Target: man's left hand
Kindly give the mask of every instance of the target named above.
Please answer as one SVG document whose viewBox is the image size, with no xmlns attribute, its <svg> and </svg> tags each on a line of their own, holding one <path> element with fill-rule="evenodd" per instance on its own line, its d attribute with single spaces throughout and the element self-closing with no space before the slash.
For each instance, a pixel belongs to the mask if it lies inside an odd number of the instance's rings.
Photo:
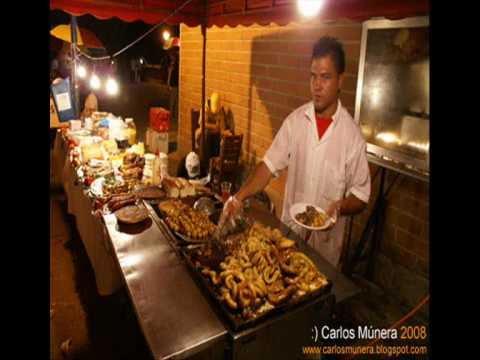
<svg viewBox="0 0 480 360">
<path fill-rule="evenodd" d="M 334 202 L 330 204 L 329 208 L 327 209 L 326 213 L 333 221 L 330 222 L 330 226 L 326 229 L 330 229 L 336 222 L 340 213 L 341 206 L 342 204 L 342 200 L 337 200 L 339 201 L 334 201 Z"/>
<path fill-rule="evenodd" d="M 342 200 L 340 200 L 332 202 L 326 212 L 328 216 L 335 218 L 338 214 L 339 215 L 342 202 Z"/>
</svg>

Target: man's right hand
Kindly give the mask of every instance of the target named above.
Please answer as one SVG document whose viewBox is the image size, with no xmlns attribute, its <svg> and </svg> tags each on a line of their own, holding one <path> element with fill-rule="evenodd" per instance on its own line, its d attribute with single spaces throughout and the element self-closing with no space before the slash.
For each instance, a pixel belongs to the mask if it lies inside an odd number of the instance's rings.
<svg viewBox="0 0 480 360">
<path fill-rule="evenodd" d="M 251 196 L 264 189 L 273 175 L 270 171 L 266 164 L 263 161 L 258 164 L 253 175 L 250 176 L 246 183 L 236 194 L 228 199 L 224 205 L 223 210 L 218 227 L 221 228 L 227 220 L 234 219 L 240 212 L 243 207 L 243 200 Z"/>
<path fill-rule="evenodd" d="M 229 220 L 234 218 L 239 214 L 243 207 L 243 203 L 234 196 L 230 196 L 230 198 L 225 202 L 222 213 L 218 225 L 221 228 L 225 222 Z"/>
</svg>

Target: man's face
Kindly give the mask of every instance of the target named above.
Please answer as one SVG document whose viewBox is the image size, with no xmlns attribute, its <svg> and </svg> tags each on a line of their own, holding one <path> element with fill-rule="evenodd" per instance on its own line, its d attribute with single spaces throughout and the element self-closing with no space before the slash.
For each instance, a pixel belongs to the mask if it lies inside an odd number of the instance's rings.
<svg viewBox="0 0 480 360">
<path fill-rule="evenodd" d="M 343 79 L 343 75 L 338 75 L 332 56 L 328 55 L 323 57 L 313 59 L 311 66 L 311 70 L 310 87 L 314 104 L 315 111 L 319 113 L 323 112 L 331 106 L 336 103 L 339 91 Z"/>
</svg>

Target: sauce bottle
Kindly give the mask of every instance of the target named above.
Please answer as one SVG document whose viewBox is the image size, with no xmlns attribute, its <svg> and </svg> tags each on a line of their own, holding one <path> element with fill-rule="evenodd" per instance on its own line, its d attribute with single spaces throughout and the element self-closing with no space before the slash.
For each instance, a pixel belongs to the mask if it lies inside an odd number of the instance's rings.
<svg viewBox="0 0 480 360">
<path fill-rule="evenodd" d="M 125 122 L 127 126 L 126 135 L 127 133 L 128 141 L 129 145 L 131 146 L 135 144 L 136 144 L 136 128 L 133 118 L 126 118 Z"/>
</svg>

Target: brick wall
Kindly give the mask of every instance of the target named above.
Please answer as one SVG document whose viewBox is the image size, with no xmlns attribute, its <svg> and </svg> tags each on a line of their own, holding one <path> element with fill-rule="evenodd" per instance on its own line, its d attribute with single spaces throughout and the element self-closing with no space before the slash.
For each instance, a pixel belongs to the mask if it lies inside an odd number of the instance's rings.
<svg viewBox="0 0 480 360">
<path fill-rule="evenodd" d="M 206 98 L 213 92 L 218 92 L 223 106 L 231 109 L 234 115 L 236 131 L 244 133 L 243 161 L 248 167 L 261 160 L 285 117 L 298 106 L 310 100 L 309 83 L 309 68 L 312 45 L 322 34 L 336 37 L 344 44 L 347 66 L 340 100 L 353 116 L 354 111 L 361 36 L 361 23 L 345 21 L 340 23 L 297 24 L 261 26 L 214 27 L 207 29 L 206 82 Z M 401 274 L 410 274 L 425 279 L 428 275 L 428 186 L 415 180 L 401 178 L 391 193 L 387 207 L 385 232 L 377 262 L 377 268 L 390 270 L 375 272 L 375 280 L 382 286 L 393 291 L 407 293 L 405 301 L 412 304 L 424 289 L 415 289 L 417 295 L 412 295 Z M 191 149 L 190 108 L 200 109 L 201 94 L 202 37 L 199 27 L 192 28 L 182 25 L 181 30 L 179 147 L 181 153 L 186 154 Z M 272 181 L 267 190 L 280 214 L 283 198 L 283 193 L 286 175 Z M 354 218 L 353 236 L 353 246 L 371 211 L 372 202 L 364 213 Z M 372 200 L 378 185 L 378 178 L 373 186 Z M 388 172 L 388 182 L 395 175 Z M 375 169 L 372 165 L 372 177 Z"/>
<path fill-rule="evenodd" d="M 385 181 L 385 190 L 389 187 L 393 180 L 398 177 L 387 197 L 384 228 L 382 233 L 379 253 L 375 258 L 373 279 L 375 283 L 395 294 L 406 307 L 415 306 L 429 291 L 429 185 L 421 181 L 387 170 Z M 350 248 L 352 252 L 359 240 L 367 220 L 371 213 L 377 196 L 380 182 L 380 173 L 372 183 L 372 191 L 371 200 L 366 210 L 361 214 L 354 217 L 352 231 L 352 242 Z M 376 165 L 370 165 L 372 178 L 378 169 Z M 428 317 L 428 310 L 425 306 L 422 310 L 423 315 Z"/>
</svg>

